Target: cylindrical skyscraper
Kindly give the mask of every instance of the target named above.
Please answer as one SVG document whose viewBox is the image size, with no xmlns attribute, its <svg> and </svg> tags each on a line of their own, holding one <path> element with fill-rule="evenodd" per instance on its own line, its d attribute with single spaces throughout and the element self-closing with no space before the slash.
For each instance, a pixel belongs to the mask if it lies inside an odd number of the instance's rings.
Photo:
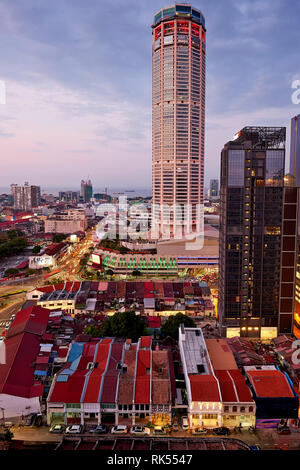
<svg viewBox="0 0 300 470">
<path fill-rule="evenodd" d="M 197 209 L 203 202 L 204 177 L 205 100 L 206 40 L 205 19 L 200 11 L 187 4 L 178 4 L 161 10 L 154 16 L 153 33 L 153 78 L 152 127 L 152 188 L 154 211 L 153 215 L 156 221 L 162 222 L 162 207 L 180 207 L 179 211 L 175 217 L 171 214 L 170 218 L 171 232 L 174 223 L 182 224 L 184 217 L 183 207 L 187 208 L 188 222 L 194 227 L 197 223 Z"/>
</svg>

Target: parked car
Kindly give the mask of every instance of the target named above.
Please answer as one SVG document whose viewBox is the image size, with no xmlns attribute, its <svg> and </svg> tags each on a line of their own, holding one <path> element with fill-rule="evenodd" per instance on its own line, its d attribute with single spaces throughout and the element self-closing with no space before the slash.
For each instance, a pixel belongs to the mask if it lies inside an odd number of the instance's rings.
<svg viewBox="0 0 300 470">
<path fill-rule="evenodd" d="M 83 430 L 83 426 L 81 425 L 71 425 L 67 427 L 65 431 L 66 434 L 81 434 Z"/>
<path fill-rule="evenodd" d="M 65 426 L 64 426 L 60 424 L 57 424 L 50 427 L 49 432 L 51 433 L 55 433 L 59 434 L 64 432 Z"/>
<path fill-rule="evenodd" d="M 182 419 L 182 429 L 184 430 L 188 430 L 189 428 L 188 418 L 187 416 L 183 416 Z"/>
<path fill-rule="evenodd" d="M 282 427 L 278 427 L 277 431 L 278 433 L 279 434 L 284 435 L 291 434 L 291 431 L 289 427 L 288 426 L 284 426 Z"/>
<path fill-rule="evenodd" d="M 150 429 L 146 427 L 140 426 L 132 426 L 130 430 L 130 434 L 137 436 L 145 436 L 150 434 Z"/>
<path fill-rule="evenodd" d="M 164 427 L 160 426 L 155 426 L 153 431 L 153 435 L 166 435 L 167 433 L 166 429 Z"/>
<path fill-rule="evenodd" d="M 200 427 L 192 429 L 192 434 L 195 435 L 206 435 L 208 432 L 209 431 L 205 428 L 201 428 Z"/>
<path fill-rule="evenodd" d="M 220 427 L 218 428 L 214 428 L 213 430 L 213 434 L 216 435 L 230 435 L 230 431 L 229 428 L 225 427 Z"/>
<path fill-rule="evenodd" d="M 119 425 L 117 426 L 113 426 L 111 430 L 111 433 L 114 434 L 126 434 L 128 432 L 127 427 L 126 425 Z"/>
<path fill-rule="evenodd" d="M 108 429 L 106 425 L 99 425 L 95 427 L 90 429 L 89 431 L 90 433 L 99 434 L 104 434 L 108 433 Z"/>
</svg>

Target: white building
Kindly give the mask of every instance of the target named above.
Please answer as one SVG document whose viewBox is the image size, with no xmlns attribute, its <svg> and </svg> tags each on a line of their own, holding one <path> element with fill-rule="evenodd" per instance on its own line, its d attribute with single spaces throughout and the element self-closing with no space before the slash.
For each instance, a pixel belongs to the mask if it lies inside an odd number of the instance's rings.
<svg viewBox="0 0 300 470">
<path fill-rule="evenodd" d="M 238 369 L 235 363 L 231 362 L 229 370 L 221 367 L 220 363 L 218 364 L 219 370 L 214 369 L 201 328 L 185 328 L 181 325 L 179 331 L 179 345 L 186 385 L 188 404 L 188 413 L 189 425 L 191 428 L 201 426 L 208 428 L 225 426 L 232 427 L 241 425 L 247 427 L 255 425 L 255 413 L 256 407 L 249 388 L 246 384 L 245 378 Z M 230 354 L 229 347 L 228 354 Z"/>
</svg>

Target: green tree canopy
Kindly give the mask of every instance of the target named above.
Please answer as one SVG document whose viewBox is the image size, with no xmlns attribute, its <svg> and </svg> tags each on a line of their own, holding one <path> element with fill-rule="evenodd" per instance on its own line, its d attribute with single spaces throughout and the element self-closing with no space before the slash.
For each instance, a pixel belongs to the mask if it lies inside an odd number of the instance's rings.
<svg viewBox="0 0 300 470">
<path fill-rule="evenodd" d="M 137 341 L 139 337 L 145 333 L 145 326 L 144 322 L 140 316 L 136 316 L 135 312 L 118 312 L 111 316 L 106 318 L 101 326 L 101 337 L 108 336 L 123 338 L 129 338 L 133 340 L 133 341 Z"/>
<path fill-rule="evenodd" d="M 191 318 L 182 313 L 177 313 L 176 315 L 172 316 L 170 316 L 166 322 L 162 325 L 161 330 L 161 337 L 165 337 L 169 336 L 177 340 L 178 338 L 178 334 L 179 326 L 182 322 L 186 327 L 192 327 L 192 328 L 196 326 L 194 320 Z"/>
<path fill-rule="evenodd" d="M 98 326 L 94 325 L 90 325 L 86 327 L 84 331 L 85 334 L 90 335 L 93 337 L 100 337 L 101 335 L 101 328 Z"/>
<path fill-rule="evenodd" d="M 54 243 L 59 243 L 66 239 L 67 235 L 65 234 L 54 234 L 52 239 Z"/>
<path fill-rule="evenodd" d="M 20 273 L 19 272 L 19 270 L 15 268 L 10 268 L 5 271 L 5 275 L 8 276 L 16 274 Z"/>
<path fill-rule="evenodd" d="M 38 254 L 41 250 L 41 247 L 38 245 L 37 245 L 32 249 L 32 253 L 34 254 Z"/>
</svg>

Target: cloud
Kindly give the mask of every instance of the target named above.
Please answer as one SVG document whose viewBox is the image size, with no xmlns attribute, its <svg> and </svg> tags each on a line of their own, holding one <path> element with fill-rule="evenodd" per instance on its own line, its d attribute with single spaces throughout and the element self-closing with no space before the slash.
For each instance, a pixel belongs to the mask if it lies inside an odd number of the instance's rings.
<svg viewBox="0 0 300 470">
<path fill-rule="evenodd" d="M 102 186 L 140 186 L 151 187 L 151 75 L 151 24 L 154 13 L 163 6 L 160 0 L 116 0 L 107 3 L 97 0 L 54 0 L 47 2 L 36 0 L 3 0 L 0 4 L 1 26 L 1 64 L 0 79 L 6 79 L 7 104 L 0 107 L 1 155 L 5 155 L 7 160 L 0 175 L 0 186 L 10 181 L 32 179 L 41 185 L 75 187 L 86 174 L 91 174 L 95 184 Z M 300 4 L 294 1 L 288 9 L 284 0 L 230 0 L 215 2 L 203 0 L 200 7 L 206 18 L 207 32 L 206 154 L 205 179 L 216 176 L 222 146 L 229 140 L 234 132 L 246 124 L 275 123 L 288 125 L 291 115 L 297 114 L 290 101 L 292 78 L 299 78 L 299 52 L 300 32 L 299 28 Z"/>
</svg>

